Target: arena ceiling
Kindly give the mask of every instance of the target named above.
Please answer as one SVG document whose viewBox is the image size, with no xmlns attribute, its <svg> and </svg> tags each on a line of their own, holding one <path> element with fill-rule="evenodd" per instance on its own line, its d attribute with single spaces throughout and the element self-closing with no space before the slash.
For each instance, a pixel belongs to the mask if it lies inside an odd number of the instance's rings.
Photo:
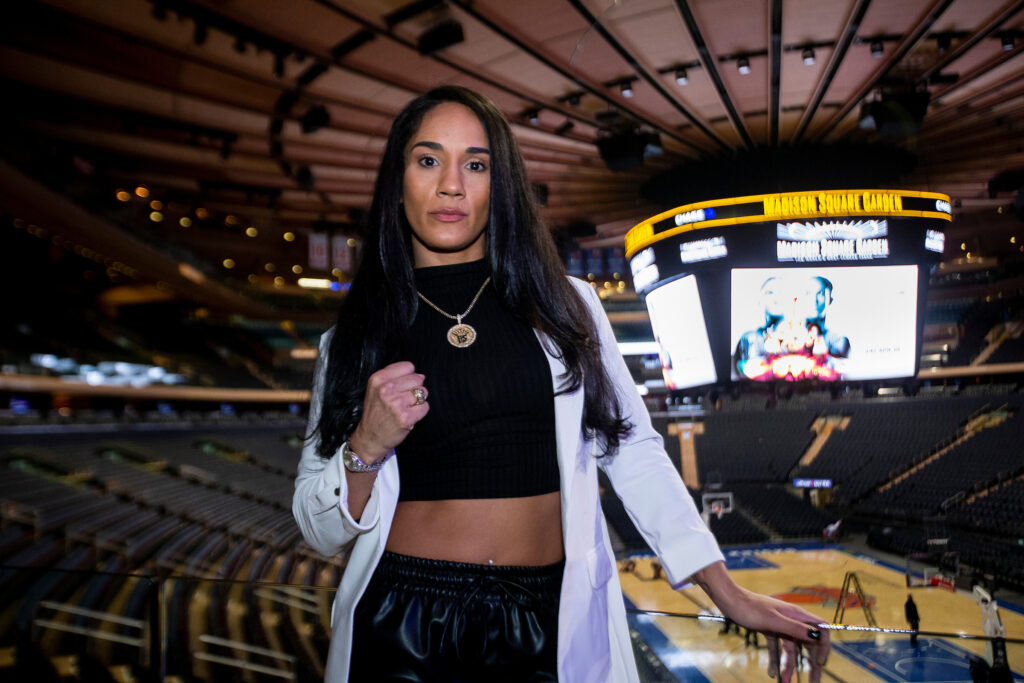
<svg viewBox="0 0 1024 683">
<path fill-rule="evenodd" d="M 248 287 L 266 288 L 275 276 L 293 286 L 291 263 L 305 263 L 306 234 L 325 231 L 357 237 L 359 219 L 368 206 L 389 122 L 409 99 L 437 84 L 457 82 L 492 97 L 512 122 L 551 227 L 594 247 L 620 244 L 626 229 L 667 206 L 643 192 L 645 182 L 675 166 L 699 170 L 704 159 L 736 158 L 741 165 L 778 149 L 828 149 L 828 144 L 873 142 L 913 152 L 917 165 L 888 185 L 948 193 L 953 199 L 957 236 L 985 252 L 1015 229 L 1012 210 L 1024 173 L 1024 0 L 451 0 L 447 2 L 386 0 L 36 0 L 7 6 L 0 45 L 0 77 L 5 93 L 0 208 L 128 268 L 228 306 L 244 310 Z M 614 173 L 601 156 L 597 141 L 618 136 L 646 140 L 646 159 Z M 182 270 L 182 249 L 208 268 Z M 819 154 L 806 157 L 812 173 L 833 161 Z M 151 221 L 153 200 L 159 201 L 163 221 Z M 863 118 L 875 112 L 875 131 Z"/>
</svg>

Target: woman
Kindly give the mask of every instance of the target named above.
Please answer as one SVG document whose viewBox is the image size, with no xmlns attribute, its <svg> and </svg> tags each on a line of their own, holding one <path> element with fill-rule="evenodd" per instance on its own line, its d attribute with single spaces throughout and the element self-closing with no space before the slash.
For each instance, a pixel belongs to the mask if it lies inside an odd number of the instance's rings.
<svg viewBox="0 0 1024 683">
<path fill-rule="evenodd" d="M 598 498 L 597 467 L 606 472 L 638 527 L 658 555 L 673 586 L 692 576 L 731 619 L 749 628 L 783 634 L 791 655 L 797 642 L 811 643 L 816 676 L 828 650 L 828 639 L 807 627 L 818 620 L 800 609 L 741 589 L 727 576 L 721 554 L 666 455 L 626 369 L 597 296 L 588 285 L 567 278 L 551 239 L 541 223 L 510 126 L 489 100 L 464 88 L 446 85 L 411 101 L 392 125 L 374 192 L 362 264 L 334 328 L 322 338 L 309 419 L 313 436 L 301 455 L 293 511 L 308 543 L 327 556 L 355 540 L 332 613 L 333 638 L 327 665 L 328 681 L 400 680 L 628 681 L 637 679 L 615 564 Z"/>
</svg>

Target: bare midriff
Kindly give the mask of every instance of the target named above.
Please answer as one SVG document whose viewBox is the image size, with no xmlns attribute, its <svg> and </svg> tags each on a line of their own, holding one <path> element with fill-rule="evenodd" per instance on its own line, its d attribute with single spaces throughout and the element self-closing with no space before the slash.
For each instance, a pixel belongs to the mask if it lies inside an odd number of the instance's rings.
<svg viewBox="0 0 1024 683">
<path fill-rule="evenodd" d="M 404 555 L 457 562 L 511 566 L 541 566 L 556 563 L 564 558 L 561 517 L 560 492 L 553 492 L 532 497 L 402 502 L 398 504 L 386 546 L 387 550 Z"/>
</svg>

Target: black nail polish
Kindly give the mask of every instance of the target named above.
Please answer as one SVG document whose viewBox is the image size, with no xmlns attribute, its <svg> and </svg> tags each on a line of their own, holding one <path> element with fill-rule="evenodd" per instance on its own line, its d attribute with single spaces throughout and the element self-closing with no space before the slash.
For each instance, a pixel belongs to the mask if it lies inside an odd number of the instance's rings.
<svg viewBox="0 0 1024 683">
<path fill-rule="evenodd" d="M 821 639 L 821 634 L 820 630 L 812 628 L 808 630 L 808 637 L 813 640 L 817 641 Z"/>
</svg>

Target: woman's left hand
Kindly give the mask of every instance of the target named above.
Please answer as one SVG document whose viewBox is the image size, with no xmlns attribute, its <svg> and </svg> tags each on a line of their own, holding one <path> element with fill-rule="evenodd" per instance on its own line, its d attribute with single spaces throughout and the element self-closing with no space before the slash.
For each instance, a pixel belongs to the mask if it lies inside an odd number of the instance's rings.
<svg viewBox="0 0 1024 683">
<path fill-rule="evenodd" d="M 764 633 L 768 641 L 769 661 L 768 676 L 780 676 L 782 681 L 789 682 L 798 664 L 801 648 L 805 649 L 810 667 L 810 682 L 818 683 L 831 648 L 829 632 L 816 627 L 823 620 L 800 607 L 766 596 L 751 592 L 737 585 L 728 574 L 723 563 L 719 562 L 705 567 L 692 577 L 705 591 L 726 617 L 745 628 Z"/>
<path fill-rule="evenodd" d="M 745 627 L 765 634 L 769 656 L 768 675 L 772 677 L 780 676 L 781 680 L 788 682 L 799 664 L 801 649 L 805 652 L 810 668 L 810 683 L 818 683 L 831 648 L 829 632 L 815 627 L 822 620 L 797 606 L 763 595 L 739 589 L 747 593 L 746 604 L 735 614 L 728 614 L 729 618 Z"/>
</svg>

